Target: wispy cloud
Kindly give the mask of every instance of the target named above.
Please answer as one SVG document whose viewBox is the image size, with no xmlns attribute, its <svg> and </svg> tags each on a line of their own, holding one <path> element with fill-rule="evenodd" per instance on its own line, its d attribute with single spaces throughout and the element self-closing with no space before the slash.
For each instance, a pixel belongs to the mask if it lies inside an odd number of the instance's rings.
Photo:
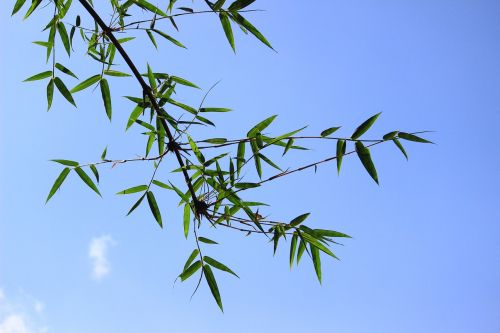
<svg viewBox="0 0 500 333">
<path fill-rule="evenodd" d="M 26 306 L 26 304 L 33 304 L 29 298 L 25 297 L 24 292 L 13 301 L 12 299 L 7 299 L 2 289 L 0 289 L 0 333 L 45 333 L 49 329 L 46 327 L 40 327 L 34 323 L 40 320 L 33 312 L 33 306 Z M 37 309 L 37 304 L 41 304 L 43 309 L 43 303 L 36 301 L 34 308 L 38 314 L 43 310 L 42 308 L 39 313 Z"/>
<path fill-rule="evenodd" d="M 92 277 L 97 280 L 100 280 L 109 274 L 111 269 L 107 257 L 108 247 L 117 244 L 110 235 L 104 235 L 92 239 L 89 246 L 89 257 L 92 263 Z"/>
<path fill-rule="evenodd" d="M 0 333 L 30 333 L 33 332 L 29 329 L 24 317 L 19 314 L 10 314 L 4 319 L 0 323 Z"/>
</svg>

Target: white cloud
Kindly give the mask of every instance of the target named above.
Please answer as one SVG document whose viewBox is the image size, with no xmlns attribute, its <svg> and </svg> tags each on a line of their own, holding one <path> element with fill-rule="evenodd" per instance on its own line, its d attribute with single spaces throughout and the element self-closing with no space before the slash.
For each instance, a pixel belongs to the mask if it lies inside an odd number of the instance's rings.
<svg viewBox="0 0 500 333">
<path fill-rule="evenodd" d="M 0 322 L 0 333 L 30 333 L 32 332 L 28 327 L 26 323 L 24 318 L 21 315 L 17 314 L 12 314 L 7 316 L 4 320 Z"/>
<path fill-rule="evenodd" d="M 35 299 L 34 305 L 34 309 L 36 312 L 36 313 L 40 314 L 44 311 L 45 307 L 44 303 L 40 302 L 42 301 L 36 300 Z"/>
<path fill-rule="evenodd" d="M 98 237 L 91 240 L 89 248 L 89 257 L 92 262 L 92 275 L 96 280 L 100 280 L 106 276 L 110 273 L 110 266 L 107 257 L 107 252 L 110 245 L 115 245 L 116 243 L 111 236 L 107 235 L 102 236 Z"/>
</svg>

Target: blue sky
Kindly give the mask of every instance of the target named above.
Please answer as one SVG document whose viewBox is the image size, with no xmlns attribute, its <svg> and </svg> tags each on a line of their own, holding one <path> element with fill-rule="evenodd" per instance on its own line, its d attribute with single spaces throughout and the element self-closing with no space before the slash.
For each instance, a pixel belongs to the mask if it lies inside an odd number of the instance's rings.
<svg viewBox="0 0 500 333">
<path fill-rule="evenodd" d="M 129 217 L 124 217 L 134 198 L 117 197 L 113 193 L 146 180 L 151 169 L 141 164 L 100 169 L 102 200 L 71 176 L 46 206 L 44 200 L 60 168 L 49 161 L 53 157 L 95 162 L 106 145 L 109 157 L 123 158 L 142 154 L 144 144 L 138 130 L 123 131 L 132 106 L 118 96 L 139 93 L 134 80 L 111 80 L 115 115 L 111 125 L 103 112 L 98 91 L 76 93 L 77 110 L 57 96 L 51 111 L 46 112 L 44 83 L 22 83 L 22 79 L 46 69 L 41 49 L 30 41 L 46 38 L 40 31 L 48 19 L 48 8 L 24 23 L 19 16 L 10 19 L 11 1 L 0 3 L 0 76 L 0 333 L 55 332 L 130 332 L 156 330 L 175 332 L 303 332 L 500 332 L 500 215 L 499 211 L 500 165 L 497 131 L 500 120 L 500 45 L 500 4 L 496 1 L 318 1 L 306 7 L 303 3 L 278 0 L 268 2 L 258 1 L 253 6 L 267 11 L 247 16 L 266 35 L 278 52 L 272 52 L 253 39 L 236 32 L 237 55 L 232 54 L 215 17 L 203 16 L 180 19 L 181 33 L 172 33 L 189 47 L 187 51 L 162 43 L 158 53 L 143 38 L 126 46 L 142 70 L 147 60 L 155 69 L 185 77 L 207 90 L 217 80 L 223 80 L 207 100 L 210 105 L 230 107 L 236 112 L 215 118 L 219 127 L 195 131 L 200 138 L 223 136 L 242 137 L 253 124 L 274 113 L 280 116 L 269 130 L 277 134 L 309 124 L 306 132 L 316 135 L 327 127 L 342 125 L 341 135 L 349 136 L 358 124 L 376 112 L 384 112 L 368 135 L 377 137 L 393 130 L 436 130 L 428 137 L 438 145 L 407 144 L 409 162 L 391 145 L 376 147 L 372 152 L 379 174 L 380 186 L 375 185 L 355 158 L 346 158 L 341 176 L 337 177 L 334 164 L 272 182 L 267 189 L 255 192 L 255 199 L 273 204 L 267 213 L 274 218 L 289 218 L 311 211 L 310 223 L 316 227 L 335 229 L 354 236 L 335 251 L 342 261 L 323 260 L 323 286 L 318 285 L 310 261 L 289 272 L 287 247 L 280 248 L 275 258 L 267 240 L 226 231 L 203 231 L 221 243 L 209 252 L 235 270 L 242 279 L 217 274 L 226 313 L 221 314 L 205 285 L 190 302 L 194 281 L 173 284 L 194 244 L 182 238 L 182 214 L 172 193 L 158 194 L 166 227 L 160 231 L 145 206 Z M 311 152 L 290 154 L 282 165 L 292 166 L 332 155 L 336 148 L 327 144 L 316 144 Z M 84 50 L 80 46 L 70 62 L 60 51 L 61 59 L 83 79 L 99 71 L 97 65 L 81 61 Z M 196 104 L 204 92 L 183 91 L 183 101 Z M 81 9 L 76 2 L 70 15 Z M 82 14 L 83 23 L 89 25 L 90 19 Z M 166 168 L 160 176 L 171 177 Z"/>
</svg>

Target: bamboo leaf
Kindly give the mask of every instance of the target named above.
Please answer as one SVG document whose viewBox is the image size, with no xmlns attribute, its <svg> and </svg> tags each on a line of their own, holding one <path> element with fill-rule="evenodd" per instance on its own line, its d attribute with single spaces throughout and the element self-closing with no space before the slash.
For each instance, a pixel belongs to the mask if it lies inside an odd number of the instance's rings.
<svg viewBox="0 0 500 333">
<path fill-rule="evenodd" d="M 123 195 L 136 193 L 145 191 L 149 188 L 148 187 L 147 185 L 139 185 L 117 192 L 116 195 Z"/>
<path fill-rule="evenodd" d="M 190 277 L 201 268 L 202 265 L 200 260 L 198 260 L 181 273 L 180 277 L 182 282 L 183 281 L 184 281 Z"/>
<path fill-rule="evenodd" d="M 314 267 L 318 280 L 320 283 L 321 285 L 322 280 L 321 263 L 320 256 L 318 248 L 312 245 L 310 245 L 310 249 L 313 263 Z"/>
<path fill-rule="evenodd" d="M 100 81 L 101 77 L 102 76 L 98 74 L 93 76 L 92 76 L 85 80 L 80 83 L 72 89 L 71 90 L 70 92 L 72 93 L 76 93 L 77 92 L 85 89 Z"/>
<path fill-rule="evenodd" d="M 105 70 L 104 73 L 104 75 L 112 76 L 117 77 L 130 77 L 131 75 L 126 73 L 114 70 Z"/>
<path fill-rule="evenodd" d="M 266 38 L 248 21 L 242 16 L 241 15 L 237 13 L 233 13 L 233 17 L 235 21 L 251 33 L 264 44 L 270 48 L 274 50 L 272 46 Z"/>
<path fill-rule="evenodd" d="M 131 214 L 142 202 L 143 200 L 146 195 L 146 193 L 144 193 L 131 208 L 128 212 L 127 215 L 127 216 Z"/>
<path fill-rule="evenodd" d="M 303 214 L 299 216 L 298 216 L 292 220 L 289 224 L 290 226 L 295 227 L 297 226 L 307 219 L 310 214 L 311 213 L 305 213 L 307 214 Z"/>
<path fill-rule="evenodd" d="M 329 128 L 321 132 L 320 136 L 322 137 L 326 137 L 335 132 L 339 129 L 341 128 L 339 127 L 333 127 Z"/>
<path fill-rule="evenodd" d="M 406 160 L 408 160 L 408 156 L 403 146 L 400 141 L 396 138 L 392 139 L 392 140 L 394 143 L 403 154 L 405 156 Z"/>
<path fill-rule="evenodd" d="M 47 105 L 48 103 L 47 111 L 49 111 L 51 107 L 53 101 L 54 87 L 54 80 L 51 79 L 48 84 L 47 87 L 46 96 L 47 94 Z"/>
<path fill-rule="evenodd" d="M 11 16 L 15 15 L 22 7 L 25 4 L 26 0 L 17 0 L 14 6 L 13 10 L 11 14 Z"/>
<path fill-rule="evenodd" d="M 340 140 L 337 140 L 336 153 L 336 155 L 337 169 L 339 175 L 342 163 L 343 157 L 346 151 L 346 141 L 344 140 L 338 139 Z"/>
<path fill-rule="evenodd" d="M 80 167 L 76 167 L 74 170 L 86 185 L 90 188 L 100 196 L 102 196 L 101 195 L 98 189 L 92 180 Z"/>
<path fill-rule="evenodd" d="M 378 184 L 378 179 L 377 172 L 374 165 L 372 160 L 371 157 L 369 149 L 364 146 L 361 141 L 357 141 L 355 145 L 356 148 L 356 152 L 360 160 L 368 173 L 377 184 Z"/>
<path fill-rule="evenodd" d="M 79 78 L 72 72 L 61 64 L 56 62 L 55 67 L 56 68 L 62 72 L 77 79 Z"/>
<path fill-rule="evenodd" d="M 146 191 L 148 203 L 151 211 L 155 219 L 161 228 L 163 228 L 162 219 L 161 214 L 159 209 L 154 195 L 153 192 L 149 191 L 147 193 Z"/>
<path fill-rule="evenodd" d="M 218 243 L 210 239 L 203 237 L 198 237 L 198 241 L 208 244 L 209 244 L 213 245 L 218 244 Z"/>
<path fill-rule="evenodd" d="M 278 115 L 274 115 L 262 121 L 256 125 L 247 133 L 247 137 L 250 138 L 256 137 L 257 133 L 261 132 L 266 128 L 274 121 L 277 116 Z"/>
<path fill-rule="evenodd" d="M 172 37 L 168 35 L 162 31 L 156 29 L 152 29 L 152 31 L 153 31 L 166 39 L 177 46 L 183 48 L 187 49 L 186 48 L 182 43 Z"/>
<path fill-rule="evenodd" d="M 223 312 L 223 307 L 219 290 L 217 285 L 216 280 L 211 269 L 209 265 L 204 265 L 203 268 L 203 272 L 205 273 L 205 277 L 210 289 L 213 296 L 222 312 Z"/>
<path fill-rule="evenodd" d="M 142 113 L 144 109 L 140 106 L 139 105 L 135 107 L 131 114 L 127 123 L 126 130 L 128 130 L 134 123 L 137 119 Z"/>
<path fill-rule="evenodd" d="M 198 86 L 191 82 L 183 78 L 176 76 L 171 76 L 170 79 L 175 82 L 182 85 L 195 88 L 200 89 Z"/>
<path fill-rule="evenodd" d="M 70 168 L 67 167 L 62 170 L 62 171 L 56 179 L 47 197 L 46 202 L 47 203 L 50 199 L 60 187 L 66 178 L 70 171 Z"/>
<path fill-rule="evenodd" d="M 351 139 L 355 140 L 362 136 L 365 132 L 367 132 L 377 119 L 380 115 L 382 113 L 377 113 L 377 114 L 371 117 L 362 123 L 354 132 L 351 137 Z"/>
<path fill-rule="evenodd" d="M 220 12 L 219 14 L 219 18 L 225 34 L 228 41 L 230 45 L 234 52 L 235 52 L 235 46 L 234 37 L 230 21 L 227 14 L 224 12 Z"/>
<path fill-rule="evenodd" d="M 208 107 L 204 108 L 200 108 L 199 111 L 202 112 L 228 112 L 232 111 L 231 109 L 227 108 L 219 108 L 211 107 Z"/>
<path fill-rule="evenodd" d="M 76 167 L 79 166 L 79 163 L 75 161 L 62 159 L 54 159 L 50 161 L 52 161 L 66 166 Z"/>
<path fill-rule="evenodd" d="M 95 165 L 94 164 L 90 164 L 89 167 L 94 175 L 96 179 L 97 183 L 99 183 L 99 174 L 97 169 Z"/>
<path fill-rule="evenodd" d="M 407 133 L 403 132 L 399 132 L 398 135 L 399 138 L 410 141 L 422 143 L 434 143 L 432 142 L 427 140 L 412 134 Z"/>
<path fill-rule="evenodd" d="M 292 269 L 294 260 L 296 254 L 297 246 L 298 235 L 295 232 L 294 235 L 292 237 L 290 248 L 290 253 L 289 257 L 290 269 Z"/>
<path fill-rule="evenodd" d="M 162 182 L 157 180 L 153 180 L 152 183 L 162 188 L 169 190 L 173 190 L 174 189 L 170 186 Z"/>
<path fill-rule="evenodd" d="M 59 91 L 65 98 L 66 100 L 76 107 L 75 101 L 74 100 L 70 92 L 65 85 L 62 80 L 61 80 L 57 77 L 55 77 L 54 80 L 55 85 Z"/>
<path fill-rule="evenodd" d="M 237 11 L 245 8 L 254 2 L 256 1 L 254 0 L 237 0 L 233 2 L 228 8 L 229 11 Z"/>
<path fill-rule="evenodd" d="M 45 71 L 32 76 L 24 80 L 23 82 L 28 82 L 40 80 L 51 77 L 53 72 L 51 71 Z"/>
<path fill-rule="evenodd" d="M 110 92 L 109 86 L 107 80 L 103 78 L 100 82 L 101 93 L 103 102 L 105 108 L 106 114 L 110 121 L 111 121 L 112 115 L 112 108 Z"/>
<path fill-rule="evenodd" d="M 157 7 L 150 3 L 144 0 L 132 0 L 136 5 L 142 8 L 152 12 L 155 14 L 158 14 L 164 17 L 168 15 L 165 13 Z"/>
<path fill-rule="evenodd" d="M 204 262 L 205 262 L 211 266 L 222 271 L 229 273 L 239 278 L 239 276 L 229 268 L 227 266 L 212 258 L 207 256 L 204 256 L 203 258 Z"/>
<path fill-rule="evenodd" d="M 69 37 L 66 29 L 64 24 L 62 22 L 58 22 L 57 27 L 59 34 L 60 37 L 65 49 L 69 57 L 71 54 L 71 49 Z"/>
<path fill-rule="evenodd" d="M 191 209 L 189 204 L 185 204 L 184 209 L 184 214 L 183 218 L 184 226 L 184 234 L 186 239 L 187 239 L 189 234 L 190 218 Z"/>
<path fill-rule="evenodd" d="M 188 258 L 184 266 L 183 271 L 185 271 L 191 264 L 198 255 L 200 250 L 196 249 L 192 251 L 192 252 Z"/>
</svg>

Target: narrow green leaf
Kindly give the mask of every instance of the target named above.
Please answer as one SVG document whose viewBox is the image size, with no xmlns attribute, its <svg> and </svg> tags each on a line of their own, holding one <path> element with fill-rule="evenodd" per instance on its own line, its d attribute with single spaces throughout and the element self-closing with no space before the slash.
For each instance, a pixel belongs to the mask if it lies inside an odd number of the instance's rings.
<svg viewBox="0 0 500 333">
<path fill-rule="evenodd" d="M 210 239 L 203 237 L 198 237 L 198 241 L 208 244 L 218 244 L 218 243 Z"/>
<path fill-rule="evenodd" d="M 299 245 L 297 255 L 297 265 L 298 265 L 304 252 L 306 249 L 306 243 L 302 238 L 299 243 Z"/>
<path fill-rule="evenodd" d="M 369 149 L 364 146 L 362 142 L 358 141 L 357 141 L 355 145 L 356 149 L 356 152 L 360 160 L 368 173 L 377 184 L 378 184 L 378 179 L 377 172 L 374 165 L 372 160 L 371 157 Z"/>
<path fill-rule="evenodd" d="M 66 178 L 70 171 L 70 168 L 66 167 L 67 168 L 64 168 L 55 181 L 47 197 L 46 202 L 47 203 L 50 199 L 60 187 Z"/>
<path fill-rule="evenodd" d="M 165 13 L 157 7 L 150 3 L 144 0 L 132 0 L 136 5 L 142 8 L 150 11 L 156 14 L 158 14 L 164 17 L 168 15 Z"/>
<path fill-rule="evenodd" d="M 383 136 L 383 140 L 391 140 L 397 136 L 399 132 L 400 131 L 393 131 L 388 133 Z"/>
<path fill-rule="evenodd" d="M 398 135 L 399 138 L 410 141 L 422 143 L 434 143 L 432 142 L 427 140 L 412 134 L 407 133 L 403 132 L 399 132 Z"/>
<path fill-rule="evenodd" d="M 194 249 L 188 258 L 184 266 L 183 271 L 185 271 L 191 264 L 198 255 L 199 254 L 199 250 L 198 249 Z"/>
<path fill-rule="evenodd" d="M 294 139 L 289 139 L 287 142 L 287 143 L 282 156 L 284 156 L 289 150 L 293 145 L 294 141 Z"/>
<path fill-rule="evenodd" d="M 71 93 L 67 88 L 61 79 L 57 77 L 55 77 L 54 80 L 55 85 L 59 91 L 65 98 L 66 100 L 76 107 L 76 105 Z"/>
<path fill-rule="evenodd" d="M 48 103 L 47 111 L 49 111 L 51 107 L 53 101 L 54 87 L 54 80 L 51 79 L 48 84 L 47 87 L 47 93 L 46 91 L 47 99 L 47 105 Z"/>
<path fill-rule="evenodd" d="M 348 235 L 343 233 L 331 230 L 318 229 L 314 229 L 314 232 L 321 236 L 331 237 L 346 238 L 350 238 L 352 237 Z"/>
<path fill-rule="evenodd" d="M 181 273 L 180 277 L 182 282 L 183 281 L 184 281 L 190 277 L 201 268 L 202 265 L 200 260 L 198 260 Z"/>
<path fill-rule="evenodd" d="M 220 12 L 219 14 L 219 18 L 221 22 L 225 35 L 230 45 L 234 52 L 235 52 L 235 47 L 234 36 L 231 25 L 228 15 L 224 12 Z"/>
<path fill-rule="evenodd" d="M 329 128 L 321 132 L 320 136 L 322 137 L 326 137 L 335 132 L 339 129 L 341 128 L 339 127 L 333 127 Z"/>
<path fill-rule="evenodd" d="M 200 163 L 203 164 L 205 163 L 205 159 L 203 155 L 192 138 L 188 135 L 187 136 L 188 140 L 191 148 L 193 152 L 197 158 Z"/>
<path fill-rule="evenodd" d="M 235 187 L 239 189 L 246 189 L 258 187 L 261 185 L 257 183 L 240 182 L 240 183 L 235 184 Z"/>
<path fill-rule="evenodd" d="M 95 165 L 94 164 L 90 164 L 89 167 L 94 175 L 96 179 L 97 183 L 99 183 L 99 174 L 97 169 Z"/>
<path fill-rule="evenodd" d="M 293 227 L 297 226 L 307 219 L 310 214 L 311 213 L 305 213 L 307 214 L 303 214 L 299 216 L 298 216 L 292 220 L 289 224 L 289 225 Z"/>
<path fill-rule="evenodd" d="M 117 77 L 130 77 L 131 75 L 126 73 L 114 70 L 105 70 L 104 73 L 104 75 L 112 76 Z"/>
<path fill-rule="evenodd" d="M 107 146 L 106 146 L 101 155 L 101 160 L 105 160 L 106 159 L 107 151 Z"/>
<path fill-rule="evenodd" d="M 241 169 L 246 160 L 245 159 L 245 143 L 246 142 L 242 141 L 240 143 L 239 141 L 237 152 L 237 173 L 239 177 L 241 170 Z"/>
<path fill-rule="evenodd" d="M 109 86 L 107 80 L 103 78 L 100 82 L 101 93 L 103 102 L 105 108 L 106 114 L 110 121 L 111 121 L 112 115 L 112 108 L 110 92 Z"/>
<path fill-rule="evenodd" d="M 149 64 L 147 64 L 147 75 L 150 87 L 151 87 L 153 91 L 156 91 L 157 87 L 157 86 L 154 74 Z"/>
<path fill-rule="evenodd" d="M 267 164 L 280 171 L 283 171 L 280 167 L 271 160 L 264 155 L 260 153 L 259 152 L 259 157 L 267 163 Z"/>
<path fill-rule="evenodd" d="M 380 115 L 382 113 L 377 113 L 377 114 L 371 117 L 362 123 L 354 132 L 351 137 L 351 139 L 357 139 L 362 136 L 365 132 L 367 132 L 377 119 Z"/>
<path fill-rule="evenodd" d="M 142 202 L 143 200 L 146 195 L 146 193 L 144 193 L 131 208 L 128 212 L 127 215 L 127 216 L 131 214 Z"/>
<path fill-rule="evenodd" d="M 318 248 L 312 245 L 310 245 L 310 249 L 313 263 L 314 267 L 318 280 L 320 283 L 321 285 L 322 280 L 321 263 L 320 256 Z"/>
<path fill-rule="evenodd" d="M 52 161 L 66 166 L 76 167 L 79 166 L 79 163 L 75 161 L 70 160 L 58 159 L 54 159 L 50 161 Z"/>
<path fill-rule="evenodd" d="M 336 152 L 336 156 L 337 168 L 338 174 L 340 174 L 341 164 L 342 166 L 343 157 L 346 151 L 346 141 L 344 140 L 338 139 L 340 140 L 337 140 Z"/>
<path fill-rule="evenodd" d="M 126 130 L 128 130 L 134 123 L 141 114 L 142 114 L 144 109 L 140 106 L 139 105 L 135 107 L 130 116 L 127 123 Z"/>
<path fill-rule="evenodd" d="M 79 78 L 72 72 L 67 68 L 62 65 L 63 64 L 57 63 L 56 62 L 55 66 L 57 69 L 64 73 L 77 79 Z"/>
<path fill-rule="evenodd" d="M 200 108 L 199 111 L 202 112 L 228 112 L 232 111 L 231 109 L 227 108 L 220 108 L 210 107 L 206 107 L 204 108 Z"/>
<path fill-rule="evenodd" d="M 170 186 L 162 182 L 157 180 L 153 180 L 152 183 L 162 188 L 169 190 L 173 190 L 174 189 Z"/>
<path fill-rule="evenodd" d="M 190 220 L 191 209 L 189 204 L 185 204 L 184 209 L 184 214 L 183 218 L 184 226 L 184 234 L 186 239 L 187 239 L 189 234 Z"/>
<path fill-rule="evenodd" d="M 211 266 L 222 271 L 229 273 L 239 278 L 239 276 L 229 268 L 227 266 L 212 258 L 207 256 L 204 256 L 203 258 L 204 262 L 205 262 Z"/>
<path fill-rule="evenodd" d="M 101 75 L 97 74 L 97 75 L 92 76 L 85 80 L 80 83 L 72 89 L 71 90 L 70 92 L 72 93 L 76 93 L 77 92 L 85 89 L 100 81 L 101 79 Z"/>
<path fill-rule="evenodd" d="M 212 294 L 222 312 L 223 312 L 223 307 L 219 290 L 217 285 L 216 280 L 211 269 L 209 265 L 203 265 L 203 270 L 207 283 L 208 284 Z"/>
<path fill-rule="evenodd" d="M 182 85 L 195 88 L 200 89 L 198 86 L 191 82 L 183 78 L 175 76 L 171 76 L 170 79 L 175 82 Z"/>
<path fill-rule="evenodd" d="M 304 232 L 300 233 L 299 236 L 312 245 L 316 247 L 323 252 L 333 257 L 334 258 L 338 259 L 330 250 L 313 236 L 305 232 L 302 225 L 301 228 Z"/>
<path fill-rule="evenodd" d="M 48 78 L 52 76 L 52 71 L 45 71 L 32 76 L 24 80 L 23 82 L 28 82 L 33 81 L 40 80 Z"/>
<path fill-rule="evenodd" d="M 209 139 L 206 139 L 201 141 L 204 142 L 214 144 L 223 144 L 227 142 L 227 139 L 225 138 L 213 138 Z"/>
<path fill-rule="evenodd" d="M 118 192 L 115 194 L 119 195 L 123 195 L 136 193 L 145 191 L 149 188 L 148 187 L 147 185 L 138 185 L 140 186 L 135 186 Z"/>
<path fill-rule="evenodd" d="M 57 27 L 59 34 L 60 37 L 65 49 L 69 57 L 71 54 L 71 48 L 68 34 L 64 24 L 62 22 L 58 22 Z"/>
<path fill-rule="evenodd" d="M 24 17 L 24 19 L 27 19 L 34 11 L 40 4 L 43 1 L 41 0 L 32 0 L 32 3 L 30 7 Z"/>
<path fill-rule="evenodd" d="M 405 156 L 406 160 L 408 160 L 408 156 L 403 146 L 400 141 L 396 138 L 392 139 L 392 140 L 394 143 L 403 154 Z"/>
<path fill-rule="evenodd" d="M 254 0 L 237 0 L 233 2 L 228 8 L 229 11 L 237 11 L 245 8 L 254 2 L 256 1 Z"/>
<path fill-rule="evenodd" d="M 278 115 L 274 115 L 262 121 L 256 125 L 247 133 L 247 137 L 250 138 L 256 137 L 257 133 L 261 132 L 266 128 L 274 121 L 277 116 Z"/>
<path fill-rule="evenodd" d="M 147 194 L 147 198 L 150 209 L 155 219 L 161 228 L 163 228 L 162 219 L 161 214 L 159 209 L 154 195 L 153 192 L 149 191 L 145 194 Z"/>
<path fill-rule="evenodd" d="M 233 17 L 235 21 L 246 29 L 251 33 L 264 44 L 270 48 L 274 50 L 272 46 L 266 38 L 248 21 L 242 16 L 241 15 L 237 13 L 233 13 Z"/>
<path fill-rule="evenodd" d="M 11 16 L 15 15 L 22 7 L 25 4 L 26 0 L 17 0 L 14 6 L 13 10 L 11 14 Z"/>
<path fill-rule="evenodd" d="M 156 49 L 158 49 L 158 46 L 154 37 L 151 31 L 150 30 L 146 30 L 147 34 L 155 48 Z"/>
<path fill-rule="evenodd" d="M 296 254 L 297 246 L 298 235 L 295 232 L 292 237 L 290 248 L 290 253 L 289 257 L 290 269 L 292 269 L 294 260 Z"/>
<path fill-rule="evenodd" d="M 86 185 L 89 187 L 100 196 L 102 196 L 101 195 L 98 189 L 92 180 L 80 167 L 76 167 L 74 170 Z"/>
<path fill-rule="evenodd" d="M 152 29 L 152 31 L 153 31 L 166 39 L 177 46 L 183 48 L 187 49 L 186 48 L 182 43 L 172 37 L 168 35 L 162 31 L 156 29 Z"/>
</svg>

